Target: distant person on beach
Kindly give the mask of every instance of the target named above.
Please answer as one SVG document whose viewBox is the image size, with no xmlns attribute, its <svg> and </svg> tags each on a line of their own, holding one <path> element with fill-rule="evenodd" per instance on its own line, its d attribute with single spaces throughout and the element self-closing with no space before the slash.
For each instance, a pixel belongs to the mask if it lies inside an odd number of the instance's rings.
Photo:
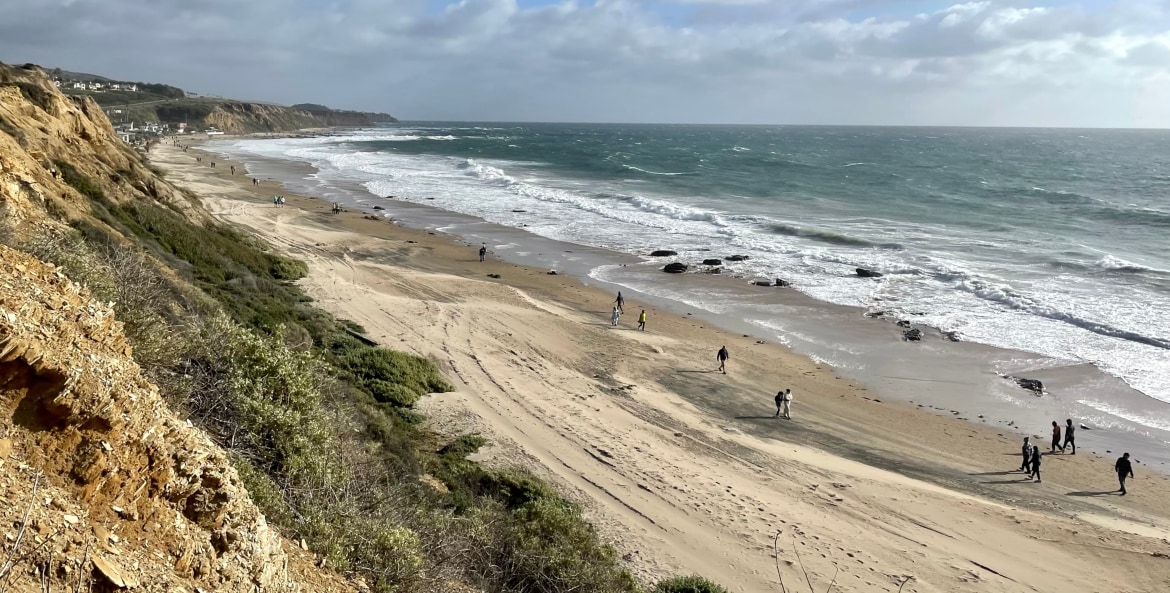
<svg viewBox="0 0 1170 593">
<path fill-rule="evenodd" d="M 1026 436 L 1023 441 L 1021 452 L 1022 452 L 1022 463 L 1019 471 L 1024 471 L 1030 473 L 1030 466 L 1032 454 L 1032 446 L 1030 442 L 1030 437 Z"/>
<path fill-rule="evenodd" d="M 481 245 L 479 252 L 479 261 L 484 263 L 486 256 L 487 251 L 486 247 L 486 243 Z"/>
<path fill-rule="evenodd" d="M 215 168 L 215 163 L 213 160 L 210 164 L 211 168 Z"/>
<path fill-rule="evenodd" d="M 1066 419 L 1066 427 L 1064 437 L 1064 443 L 1062 447 L 1062 450 L 1068 447 L 1072 447 L 1072 454 L 1075 456 L 1076 450 L 1074 434 L 1075 428 L 1071 419 Z"/>
<path fill-rule="evenodd" d="M 1032 448 L 1031 467 L 1031 471 L 1029 475 L 1034 478 L 1034 482 L 1041 482 L 1040 470 L 1041 466 L 1041 453 L 1039 447 L 1037 446 Z"/>
<path fill-rule="evenodd" d="M 791 389 L 790 388 L 785 390 L 783 404 L 783 415 L 785 419 L 791 419 L 791 408 L 793 396 Z"/>
<path fill-rule="evenodd" d="M 1119 489 L 1121 497 L 1126 495 L 1125 479 L 1134 477 L 1130 460 L 1129 459 L 1130 455 L 1127 451 L 1117 461 L 1115 465 L 1120 487 Z"/>
<path fill-rule="evenodd" d="M 724 374 L 726 374 L 725 367 L 726 362 L 729 357 L 729 353 L 725 345 L 720 348 L 717 354 L 717 359 L 719 363 L 719 367 L 718 370 Z"/>
<path fill-rule="evenodd" d="M 639 316 L 638 321 L 638 327 L 641 331 L 645 331 L 646 327 L 647 314 L 645 310 L 642 310 Z"/>
<path fill-rule="evenodd" d="M 1057 421 L 1052 421 L 1052 435 L 1051 452 L 1055 452 L 1059 448 L 1063 453 L 1064 448 L 1061 444 L 1061 428 Z"/>
<path fill-rule="evenodd" d="M 620 312 L 624 313 L 624 299 L 620 291 L 619 291 L 616 298 L 615 303 L 616 307 Z"/>
<path fill-rule="evenodd" d="M 273 200 L 274 207 L 278 207 L 280 198 L 278 195 L 274 195 Z"/>
<path fill-rule="evenodd" d="M 617 326 L 619 321 L 620 313 L 619 309 L 615 306 L 612 310 L 611 317 L 611 326 Z"/>
<path fill-rule="evenodd" d="M 775 397 L 775 402 L 777 410 L 774 417 L 778 418 L 782 414 L 785 400 L 785 394 L 784 389 L 780 389 L 777 393 Z"/>
<path fill-rule="evenodd" d="M 230 166 L 231 174 L 234 175 L 235 175 L 235 166 L 233 165 Z"/>
<path fill-rule="evenodd" d="M 252 178 L 252 185 L 254 186 L 258 185 L 258 179 L 256 178 Z"/>
</svg>

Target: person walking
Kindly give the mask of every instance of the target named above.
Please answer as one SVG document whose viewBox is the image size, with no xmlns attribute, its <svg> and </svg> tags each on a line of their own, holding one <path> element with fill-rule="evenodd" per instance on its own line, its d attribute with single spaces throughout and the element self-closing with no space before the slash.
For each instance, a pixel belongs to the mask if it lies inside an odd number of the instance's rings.
<svg viewBox="0 0 1170 593">
<path fill-rule="evenodd" d="M 1061 428 L 1057 421 L 1052 421 L 1052 435 L 1051 452 L 1055 452 L 1059 448 L 1063 453 L 1064 449 L 1061 443 Z"/>
<path fill-rule="evenodd" d="M 1040 470 L 1041 466 L 1041 453 L 1039 447 L 1037 446 L 1032 448 L 1031 469 L 1030 476 L 1034 478 L 1034 482 L 1038 483 L 1041 482 Z"/>
<path fill-rule="evenodd" d="M 785 390 L 783 404 L 783 415 L 785 419 L 791 419 L 791 408 L 793 396 L 790 388 Z"/>
<path fill-rule="evenodd" d="M 611 317 L 611 325 L 617 327 L 620 315 L 620 312 L 617 306 L 614 306 L 612 310 Z"/>
<path fill-rule="evenodd" d="M 623 296 L 619 290 L 615 302 L 616 307 L 619 311 L 624 314 L 624 300 Z"/>
<path fill-rule="evenodd" d="M 1115 462 L 1115 466 L 1120 486 L 1119 490 L 1121 496 L 1126 495 L 1125 479 L 1134 477 L 1130 460 L 1130 454 L 1127 452 Z"/>
<path fill-rule="evenodd" d="M 484 263 L 486 256 L 487 250 L 486 243 L 483 243 L 479 250 L 479 261 Z"/>
<path fill-rule="evenodd" d="M 1066 419 L 1066 425 L 1062 450 L 1070 446 L 1072 447 L 1072 454 L 1075 456 L 1076 450 L 1074 434 L 1075 428 L 1071 419 Z"/>
<path fill-rule="evenodd" d="M 645 331 L 646 327 L 647 314 L 645 310 L 642 310 L 639 316 L 638 321 L 638 327 L 641 331 Z"/>
<path fill-rule="evenodd" d="M 779 418 L 782 412 L 785 399 L 785 394 L 784 389 L 780 389 L 775 396 L 775 402 L 777 410 L 774 417 Z"/>
<path fill-rule="evenodd" d="M 725 367 L 726 362 L 729 357 L 729 352 L 724 344 L 720 349 L 717 354 L 717 359 L 719 363 L 719 367 L 718 370 L 724 374 L 726 374 Z"/>
<path fill-rule="evenodd" d="M 1026 436 L 1023 441 L 1021 452 L 1022 452 L 1022 463 L 1019 471 L 1024 471 L 1030 474 L 1030 465 L 1032 454 L 1032 446 L 1030 442 L 1030 437 Z"/>
</svg>

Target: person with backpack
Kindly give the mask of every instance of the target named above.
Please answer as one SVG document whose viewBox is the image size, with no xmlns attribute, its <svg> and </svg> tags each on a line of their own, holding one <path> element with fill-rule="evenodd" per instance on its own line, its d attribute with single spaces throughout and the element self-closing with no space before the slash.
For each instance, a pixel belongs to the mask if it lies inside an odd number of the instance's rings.
<svg viewBox="0 0 1170 593">
<path fill-rule="evenodd" d="M 719 367 L 718 370 L 724 374 L 726 374 L 725 367 L 726 362 L 729 357 L 729 353 L 725 345 L 720 348 L 717 354 L 717 359 L 719 363 Z"/>
</svg>

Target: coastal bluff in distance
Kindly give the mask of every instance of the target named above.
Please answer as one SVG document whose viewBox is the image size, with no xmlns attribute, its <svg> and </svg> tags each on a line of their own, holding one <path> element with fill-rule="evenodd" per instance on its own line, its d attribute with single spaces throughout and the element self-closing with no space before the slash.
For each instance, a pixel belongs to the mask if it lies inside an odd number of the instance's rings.
<svg viewBox="0 0 1170 593">
<path fill-rule="evenodd" d="M 188 130 L 197 131 L 212 128 L 231 134 L 288 132 L 308 128 L 345 127 L 367 127 L 399 121 L 391 115 L 383 113 L 335 109 L 315 103 L 302 103 L 286 106 L 264 102 L 229 99 L 192 93 L 179 88 L 163 84 L 115 81 L 98 75 L 70 72 L 59 69 L 43 69 L 57 89 L 67 96 L 86 96 L 92 98 L 102 109 L 113 124 L 169 124 L 172 131 L 184 123 Z M 27 64 L 24 68 L 39 67 Z"/>
</svg>

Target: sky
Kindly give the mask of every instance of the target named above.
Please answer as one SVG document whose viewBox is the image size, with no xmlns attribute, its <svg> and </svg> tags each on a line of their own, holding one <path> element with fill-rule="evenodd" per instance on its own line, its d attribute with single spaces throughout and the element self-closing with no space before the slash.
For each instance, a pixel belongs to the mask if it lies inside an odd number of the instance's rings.
<svg viewBox="0 0 1170 593">
<path fill-rule="evenodd" d="M 862 0 L 197 0 L 0 0 L 0 61 L 95 73 L 116 79 L 168 83 L 194 92 L 286 104 L 311 101 L 339 108 L 384 111 L 406 120 L 1115 127 L 1170 127 L 1170 0 L 994 0 L 965 2 Z"/>
</svg>

